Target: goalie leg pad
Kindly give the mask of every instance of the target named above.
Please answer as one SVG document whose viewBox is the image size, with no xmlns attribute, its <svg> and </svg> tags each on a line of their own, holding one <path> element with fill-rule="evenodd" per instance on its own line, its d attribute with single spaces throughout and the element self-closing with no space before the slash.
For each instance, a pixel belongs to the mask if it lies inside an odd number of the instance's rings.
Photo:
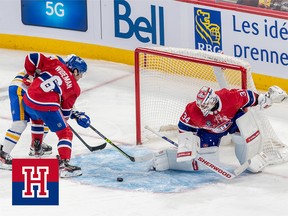
<svg viewBox="0 0 288 216">
<path fill-rule="evenodd" d="M 177 157 L 177 153 L 176 149 L 167 149 L 168 162 L 169 164 L 169 169 L 173 170 L 190 171 L 197 171 L 198 169 L 197 164 L 195 167 L 194 160 L 194 159 L 184 161 L 180 162 L 177 162 L 176 155 Z"/>
<path fill-rule="evenodd" d="M 178 163 L 176 160 L 177 152 L 177 150 L 175 149 L 167 149 L 154 153 L 153 162 L 153 169 L 157 171 L 164 171 L 169 169 L 173 170 L 190 171 L 194 171 L 192 163 L 192 161 L 186 161 Z"/>
<path fill-rule="evenodd" d="M 245 162 L 249 160 L 248 157 L 252 157 L 249 154 L 249 150 L 245 141 L 240 135 L 233 134 L 232 139 L 232 141 L 235 145 L 235 153 L 238 160 L 240 164 L 244 164 Z M 265 167 L 269 165 L 266 155 L 262 152 L 263 153 L 256 154 L 254 157 L 253 155 L 251 160 L 250 160 L 250 164 L 248 168 L 247 169 L 251 172 L 256 173 L 262 171 Z"/>
<path fill-rule="evenodd" d="M 250 159 L 256 155 L 261 152 L 263 147 L 261 141 L 262 141 L 261 136 L 260 130 L 254 117 L 254 111 L 250 110 L 235 121 L 240 131 L 242 139 L 238 136 L 234 133 L 234 142 L 237 141 L 235 151 L 236 151 L 236 155 L 240 163 L 242 163 Z"/>
<path fill-rule="evenodd" d="M 178 162 L 176 160 L 176 150 L 170 149 L 168 149 L 167 152 L 168 159 L 169 165 L 169 169 L 176 170 L 186 171 L 190 171 L 207 170 L 208 168 L 204 165 L 200 163 L 198 163 L 196 158 L 188 161 Z M 198 150 L 199 156 L 203 156 L 204 157 L 208 160 L 214 163 L 219 164 L 220 164 L 219 159 L 219 148 L 215 146 L 213 147 L 201 148 Z"/>
<path fill-rule="evenodd" d="M 192 133 L 193 132 L 188 132 L 184 133 L 180 133 L 178 136 L 178 143 L 177 158 L 177 162 L 192 161 L 190 160 L 195 159 L 197 152 L 197 148 L 199 148 L 200 142 L 200 138 Z"/>
<path fill-rule="evenodd" d="M 197 163 L 195 166 L 194 162 L 193 164 L 194 160 L 181 162 L 178 163 L 176 160 L 177 156 L 177 150 L 175 149 L 166 149 L 158 152 L 154 153 L 153 162 L 153 169 L 157 171 L 164 171 L 169 169 L 173 170 L 190 171 L 198 170 Z"/>
<path fill-rule="evenodd" d="M 269 165 L 268 159 L 266 155 L 262 152 L 256 155 L 251 159 L 249 167 L 247 168 L 250 172 L 257 173 L 261 171 L 267 166 Z"/>
<path fill-rule="evenodd" d="M 247 145 L 244 138 L 239 134 L 232 134 L 232 143 L 234 143 L 235 147 L 235 154 L 240 164 L 244 164 L 244 163 L 249 159 L 247 158 L 251 156 L 247 153 Z"/>
<path fill-rule="evenodd" d="M 177 162 L 177 150 L 175 149 L 166 149 L 155 153 L 154 152 L 153 165 L 154 170 L 159 171 L 164 171 L 169 169 L 174 170 L 187 171 L 191 171 L 206 170 L 209 168 L 199 163 L 198 164 L 196 159 L 188 160 L 190 161 Z M 200 154 L 208 160 L 214 163 L 219 164 L 220 164 L 219 159 L 219 154 L 218 147 L 209 147 L 207 148 L 201 148 L 199 151 Z"/>
<path fill-rule="evenodd" d="M 157 171 L 164 171 L 169 169 L 169 164 L 166 150 L 161 150 L 161 151 L 154 153 L 153 158 L 153 169 Z"/>
</svg>

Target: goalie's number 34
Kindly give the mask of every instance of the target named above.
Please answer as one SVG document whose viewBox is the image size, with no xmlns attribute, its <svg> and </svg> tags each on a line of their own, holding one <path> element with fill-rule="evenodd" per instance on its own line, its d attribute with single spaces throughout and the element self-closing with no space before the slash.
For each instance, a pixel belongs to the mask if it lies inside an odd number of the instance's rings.
<svg viewBox="0 0 288 216">
<path fill-rule="evenodd" d="M 190 121 L 190 117 L 187 117 L 187 113 L 185 112 L 184 112 L 181 118 L 185 123 L 188 123 Z"/>
</svg>

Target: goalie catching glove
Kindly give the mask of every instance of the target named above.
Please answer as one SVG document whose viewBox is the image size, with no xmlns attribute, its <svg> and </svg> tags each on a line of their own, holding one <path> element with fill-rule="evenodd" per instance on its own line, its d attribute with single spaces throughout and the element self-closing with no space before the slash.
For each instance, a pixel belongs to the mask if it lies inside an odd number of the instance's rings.
<svg viewBox="0 0 288 216">
<path fill-rule="evenodd" d="M 264 108 L 269 108 L 272 104 L 273 103 L 279 103 L 283 101 L 288 97 L 286 92 L 279 87 L 277 86 L 271 86 L 265 94 L 260 94 L 258 98 L 258 104 L 260 105 L 261 109 Z"/>
<path fill-rule="evenodd" d="M 85 128 L 89 127 L 91 122 L 90 123 L 90 118 L 89 116 L 84 113 L 86 112 L 72 111 L 72 113 L 70 117 L 72 119 L 76 119 L 76 120 L 78 124 L 79 125 L 84 128 Z"/>
</svg>

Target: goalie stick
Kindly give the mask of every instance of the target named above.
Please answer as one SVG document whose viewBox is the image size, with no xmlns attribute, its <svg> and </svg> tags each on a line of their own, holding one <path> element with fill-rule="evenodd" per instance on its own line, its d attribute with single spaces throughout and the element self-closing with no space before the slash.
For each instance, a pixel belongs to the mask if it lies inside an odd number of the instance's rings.
<svg viewBox="0 0 288 216">
<path fill-rule="evenodd" d="M 123 150 L 116 145 L 110 140 L 99 131 L 90 124 L 90 126 L 89 127 L 95 132 L 108 143 L 111 145 L 126 157 L 132 161 L 133 162 L 142 162 L 150 160 L 153 158 L 153 154 L 152 153 L 150 154 L 145 155 L 141 156 L 132 156 L 123 151 Z"/>
<path fill-rule="evenodd" d="M 214 163 L 208 160 L 204 157 L 200 155 L 197 154 L 196 156 L 196 160 L 205 166 L 209 169 L 226 179 L 233 179 L 238 176 L 245 171 L 248 167 L 250 163 L 250 161 L 247 161 L 243 164 L 235 169 L 232 173 Z M 145 128 L 146 129 L 173 145 L 177 147 L 178 147 L 178 144 L 172 140 L 162 135 L 158 132 L 154 130 L 150 127 L 146 125 Z"/>
<path fill-rule="evenodd" d="M 100 145 L 96 146 L 91 146 L 86 143 L 83 139 L 71 126 L 72 125 L 69 125 L 72 131 L 81 142 L 88 148 L 91 152 L 104 149 L 106 147 L 107 143 L 104 143 Z"/>
</svg>

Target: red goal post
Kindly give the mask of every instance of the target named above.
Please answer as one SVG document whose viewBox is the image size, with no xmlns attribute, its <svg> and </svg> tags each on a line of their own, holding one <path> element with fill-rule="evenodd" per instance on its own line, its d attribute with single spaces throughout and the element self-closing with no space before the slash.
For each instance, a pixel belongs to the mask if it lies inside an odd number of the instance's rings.
<svg viewBox="0 0 288 216">
<path fill-rule="evenodd" d="M 211 87 L 215 90 L 222 88 L 239 88 L 256 90 L 252 77 L 249 63 L 238 58 L 219 53 L 182 48 L 166 47 L 152 47 L 148 48 L 139 48 L 135 49 L 135 78 L 136 110 L 136 140 L 138 145 L 149 139 L 149 133 L 143 128 L 147 125 L 158 131 L 168 131 L 176 128 L 180 116 L 184 110 L 187 103 L 195 100 L 197 92 L 202 86 L 206 85 Z"/>
</svg>

